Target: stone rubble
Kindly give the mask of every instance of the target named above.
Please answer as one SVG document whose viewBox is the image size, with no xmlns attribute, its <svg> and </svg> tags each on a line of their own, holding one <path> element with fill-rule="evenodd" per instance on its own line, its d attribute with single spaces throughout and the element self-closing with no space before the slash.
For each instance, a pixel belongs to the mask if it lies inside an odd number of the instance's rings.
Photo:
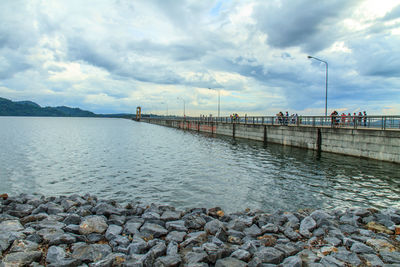
<svg viewBox="0 0 400 267">
<path fill-rule="evenodd" d="M 297 212 L 289 212 L 277 211 L 271 214 L 258 211 L 244 211 L 226 215 L 219 207 L 208 209 L 198 208 L 179 211 L 172 207 L 164 205 L 136 203 L 130 203 L 124 207 L 114 200 L 103 200 L 89 194 L 52 197 L 22 194 L 0 200 L 0 266 L 163 266 L 167 267 L 180 266 L 286 266 L 400 266 L 400 210 L 391 208 L 383 210 L 378 210 L 371 208 L 354 208 L 330 210 L 301 210 Z"/>
</svg>

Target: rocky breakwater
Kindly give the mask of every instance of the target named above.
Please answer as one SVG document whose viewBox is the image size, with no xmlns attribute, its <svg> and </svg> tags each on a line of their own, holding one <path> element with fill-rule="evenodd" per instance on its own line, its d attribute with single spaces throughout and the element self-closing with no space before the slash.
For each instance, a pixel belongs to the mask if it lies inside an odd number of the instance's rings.
<svg viewBox="0 0 400 267">
<path fill-rule="evenodd" d="M 219 266 L 400 266 L 400 228 L 400 211 L 393 209 L 381 210 L 358 208 L 325 211 L 321 210 L 290 212 L 277 211 L 271 214 L 255 211 L 246 211 L 227 215 L 219 208 L 206 209 L 197 208 L 179 212 L 170 206 L 151 204 L 131 203 L 124 207 L 111 200 L 102 200 L 90 195 L 79 195 L 52 197 L 29 195 L 19 195 L 0 201 L 0 234 L 1 266 Z"/>
</svg>

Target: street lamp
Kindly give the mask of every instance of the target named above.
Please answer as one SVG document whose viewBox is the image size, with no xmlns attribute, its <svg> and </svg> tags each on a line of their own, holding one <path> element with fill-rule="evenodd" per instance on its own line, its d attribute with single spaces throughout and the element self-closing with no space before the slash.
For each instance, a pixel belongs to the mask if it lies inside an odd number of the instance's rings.
<svg viewBox="0 0 400 267">
<path fill-rule="evenodd" d="M 318 58 L 312 56 L 308 56 L 309 59 L 314 59 L 321 62 L 325 63 L 326 67 L 326 87 L 325 104 L 325 116 L 327 116 L 327 102 L 328 86 L 328 63 L 325 61 Z"/>
<path fill-rule="evenodd" d="M 183 115 L 185 118 L 185 100 L 183 98 L 177 97 L 177 99 L 181 99 L 182 100 L 184 105 L 183 108 Z"/>
<path fill-rule="evenodd" d="M 218 117 L 220 117 L 220 90 L 219 89 L 215 89 L 209 88 L 207 89 L 213 90 L 217 90 L 218 92 Z"/>
</svg>

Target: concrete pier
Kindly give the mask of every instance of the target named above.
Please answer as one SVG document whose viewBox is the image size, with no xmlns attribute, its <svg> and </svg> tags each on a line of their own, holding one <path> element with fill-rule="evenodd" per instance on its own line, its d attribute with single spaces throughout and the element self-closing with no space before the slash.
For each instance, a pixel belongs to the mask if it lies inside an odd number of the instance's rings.
<svg viewBox="0 0 400 267">
<path fill-rule="evenodd" d="M 182 120 L 177 119 L 143 118 L 142 121 L 154 124 L 187 130 L 217 134 L 259 141 L 266 143 L 273 143 L 315 150 L 319 151 L 336 153 L 397 163 L 400 163 L 400 131 L 396 130 L 386 130 L 366 128 L 366 129 L 343 128 L 321 127 L 298 125 L 275 125 L 215 122 Z"/>
</svg>

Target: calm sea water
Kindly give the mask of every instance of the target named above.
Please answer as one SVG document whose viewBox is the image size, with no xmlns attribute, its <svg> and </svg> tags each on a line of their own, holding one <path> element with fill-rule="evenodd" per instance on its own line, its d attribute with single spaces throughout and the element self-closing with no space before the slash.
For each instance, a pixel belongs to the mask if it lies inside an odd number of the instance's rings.
<svg viewBox="0 0 400 267">
<path fill-rule="evenodd" d="M 0 193 L 16 194 L 23 193 L 39 193 L 47 195 L 59 195 L 92 193 L 102 198 L 112 198 L 123 202 L 136 201 L 171 204 L 178 208 L 219 206 L 230 212 L 243 210 L 247 208 L 271 211 L 278 208 L 291 211 L 301 208 L 326 208 L 352 206 L 400 207 L 400 165 L 327 153 L 318 154 L 313 151 L 270 144 L 266 146 L 260 143 L 217 136 L 213 136 L 121 119 L 0 117 Z"/>
</svg>

